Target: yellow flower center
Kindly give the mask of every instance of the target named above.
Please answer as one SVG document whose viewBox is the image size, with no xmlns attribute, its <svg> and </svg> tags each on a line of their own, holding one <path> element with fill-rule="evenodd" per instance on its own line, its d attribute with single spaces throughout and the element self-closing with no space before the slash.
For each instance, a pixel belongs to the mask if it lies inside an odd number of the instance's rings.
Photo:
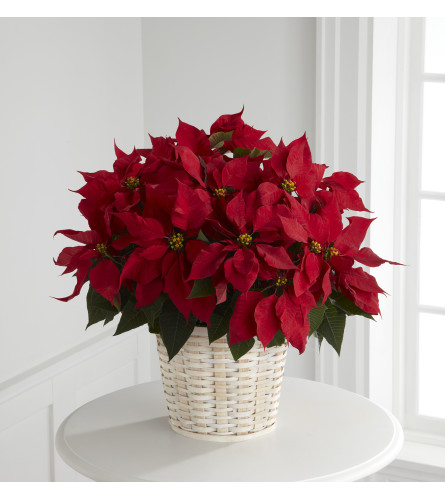
<svg viewBox="0 0 445 500">
<path fill-rule="evenodd" d="M 99 253 L 104 254 L 106 254 L 107 250 L 107 248 L 105 244 L 103 243 L 99 243 L 96 245 L 96 249 Z"/>
<path fill-rule="evenodd" d="M 310 251 L 317 254 L 321 253 L 321 244 L 316 241 L 312 241 L 310 245 Z"/>
<path fill-rule="evenodd" d="M 324 253 L 324 258 L 327 260 L 334 256 L 338 256 L 339 254 L 339 250 L 334 247 L 329 247 Z"/>
<path fill-rule="evenodd" d="M 286 285 L 288 281 L 286 277 L 278 277 L 278 278 L 276 282 L 276 286 L 281 286 L 279 287 Z"/>
<path fill-rule="evenodd" d="M 140 186 L 140 182 L 139 178 L 131 176 L 126 179 L 124 184 L 128 189 L 133 190 Z"/>
<path fill-rule="evenodd" d="M 281 184 L 281 187 L 287 192 L 291 194 L 292 193 L 295 191 L 296 191 L 296 187 L 295 183 L 291 180 L 287 179 L 288 180 L 284 180 Z"/>
<path fill-rule="evenodd" d="M 183 248 L 184 244 L 184 236 L 180 233 L 174 233 L 169 239 L 168 237 L 168 242 L 171 250 L 175 251 L 179 251 Z"/>
<path fill-rule="evenodd" d="M 242 233 L 237 239 L 237 240 L 242 247 L 246 248 L 250 246 L 252 242 L 252 236 L 246 233 Z"/>
<path fill-rule="evenodd" d="M 226 188 L 218 188 L 214 190 L 214 194 L 217 198 L 224 197 L 226 196 L 227 192 Z"/>
</svg>

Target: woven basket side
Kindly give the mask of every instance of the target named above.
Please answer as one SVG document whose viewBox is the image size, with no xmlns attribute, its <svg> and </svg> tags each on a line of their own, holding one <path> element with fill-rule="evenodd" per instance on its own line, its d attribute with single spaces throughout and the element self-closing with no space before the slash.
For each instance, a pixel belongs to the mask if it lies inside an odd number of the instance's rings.
<svg viewBox="0 0 445 500">
<path fill-rule="evenodd" d="M 162 379 L 168 409 L 170 424 L 175 431 L 200 439 L 219 440 L 238 440 L 245 439 L 272 429 L 277 415 L 281 385 L 287 351 L 287 345 L 265 349 L 260 342 L 256 341 L 254 347 L 237 362 L 234 361 L 225 338 L 220 339 L 210 345 L 206 328 L 197 327 L 185 345 L 169 363 L 166 349 L 158 334 L 158 349 Z"/>
</svg>

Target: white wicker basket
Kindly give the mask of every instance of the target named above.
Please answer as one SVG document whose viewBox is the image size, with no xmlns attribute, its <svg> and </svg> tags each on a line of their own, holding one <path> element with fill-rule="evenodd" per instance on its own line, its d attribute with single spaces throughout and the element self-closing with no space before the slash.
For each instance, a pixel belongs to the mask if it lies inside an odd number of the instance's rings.
<svg viewBox="0 0 445 500">
<path fill-rule="evenodd" d="M 225 337 L 209 345 L 207 329 L 197 326 L 191 336 L 179 353 L 169 363 L 167 352 L 159 336 L 157 341 L 163 385 L 166 397 L 170 424 L 173 430 L 180 434 L 196 439 L 215 441 L 241 441 L 262 435 L 274 429 L 278 409 L 281 386 L 287 350 L 287 345 L 265 349 L 257 339 L 253 348 L 237 362 L 234 361 Z"/>
</svg>

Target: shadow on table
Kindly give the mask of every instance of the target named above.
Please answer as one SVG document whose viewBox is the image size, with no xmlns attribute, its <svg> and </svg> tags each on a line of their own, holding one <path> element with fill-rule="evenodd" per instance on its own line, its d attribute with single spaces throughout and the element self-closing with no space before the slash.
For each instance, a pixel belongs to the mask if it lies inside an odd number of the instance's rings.
<svg viewBox="0 0 445 500">
<path fill-rule="evenodd" d="M 238 443 L 222 443 L 197 440 L 182 436 L 174 432 L 169 425 L 168 416 L 123 425 L 106 427 L 102 429 L 70 436 L 71 447 L 85 462 L 92 463 L 108 464 L 109 470 L 118 470 L 124 475 L 143 480 L 154 475 L 159 471 L 161 476 L 158 480 L 173 481 L 173 477 L 167 477 L 169 469 L 173 470 L 174 466 L 199 456 L 228 448 Z"/>
</svg>

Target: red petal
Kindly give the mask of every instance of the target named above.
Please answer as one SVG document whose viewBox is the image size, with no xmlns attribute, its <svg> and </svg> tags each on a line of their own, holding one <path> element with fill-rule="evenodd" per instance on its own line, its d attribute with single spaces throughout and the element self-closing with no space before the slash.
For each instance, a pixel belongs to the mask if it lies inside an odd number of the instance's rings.
<svg viewBox="0 0 445 500">
<path fill-rule="evenodd" d="M 371 292 L 365 291 L 355 288 L 346 282 L 341 282 L 340 287 L 342 293 L 364 311 L 369 313 L 375 315 L 380 313 L 378 297 L 378 292 Z"/>
<path fill-rule="evenodd" d="M 276 174 L 280 179 L 284 179 L 288 174 L 285 167 L 287 158 L 289 153 L 288 149 L 287 149 L 282 140 L 281 140 L 278 146 L 274 152 L 270 161 L 270 167 Z"/>
<path fill-rule="evenodd" d="M 73 240 L 87 245 L 94 246 L 102 241 L 96 231 L 77 231 L 68 229 L 66 230 L 61 230 L 54 232 L 54 236 L 60 233 L 69 238 Z"/>
<path fill-rule="evenodd" d="M 309 281 L 306 274 L 301 270 L 296 270 L 294 274 L 293 280 L 293 284 L 294 290 L 296 297 L 298 297 L 304 293 L 310 288 L 312 284 Z"/>
<path fill-rule="evenodd" d="M 192 150 L 196 154 L 205 156 L 211 154 L 212 152 L 209 139 L 203 130 L 200 130 L 193 126 L 179 120 L 178 128 L 176 134 L 176 139 L 179 146 L 186 146 Z"/>
<path fill-rule="evenodd" d="M 253 228 L 255 232 L 263 232 L 265 231 L 274 232 L 274 238 L 273 242 L 277 240 L 276 232 L 280 232 L 282 225 L 280 219 L 280 214 L 288 214 L 288 209 L 283 205 L 278 205 L 274 206 L 261 206 L 255 210 L 254 224 Z M 259 238 L 264 241 L 262 234 Z"/>
<path fill-rule="evenodd" d="M 337 200 L 341 210 L 347 209 L 359 211 L 368 211 L 365 207 L 358 193 L 354 188 L 361 183 L 354 175 L 346 172 L 337 172 L 330 176 L 323 179 L 322 185 L 327 186 L 332 190 Z"/>
<path fill-rule="evenodd" d="M 184 169 L 188 172 L 190 176 L 198 182 L 201 186 L 205 188 L 205 185 L 202 179 L 201 166 L 200 162 L 198 158 L 192 151 L 190 148 L 183 146 L 177 146 L 176 150 L 179 154 L 181 158 Z"/>
<path fill-rule="evenodd" d="M 147 242 L 156 239 L 164 238 L 165 234 L 163 227 L 156 219 L 142 217 L 134 213 L 122 213 L 114 215 L 125 224 L 129 232 L 141 242 Z"/>
<path fill-rule="evenodd" d="M 243 157 L 229 161 L 224 167 L 222 171 L 222 182 L 223 186 L 230 187 L 239 190 L 243 188 L 243 181 L 247 171 L 247 157 Z"/>
<path fill-rule="evenodd" d="M 233 314 L 230 320 L 229 330 L 230 334 L 230 345 L 244 341 L 254 337 L 257 333 L 257 327 L 254 314 L 258 302 L 263 299 L 263 295 L 258 292 L 248 292 L 243 294 L 237 299 Z"/>
<path fill-rule="evenodd" d="M 218 243 L 214 243 L 209 245 L 198 254 L 194 262 L 190 275 L 188 279 L 199 279 L 211 276 L 216 272 L 224 260 L 227 254 L 224 245 Z"/>
<path fill-rule="evenodd" d="M 185 318 L 188 321 L 192 306 L 192 301 L 187 299 L 191 290 L 191 285 L 185 281 L 183 274 L 183 266 L 181 262 L 183 258 L 183 254 L 181 254 L 173 260 L 167 274 L 164 277 L 164 290 L 169 296 L 169 297 Z"/>
<path fill-rule="evenodd" d="M 257 278 L 259 268 L 259 264 L 253 252 L 248 249 L 239 249 L 232 258 L 227 259 L 224 264 L 224 269 L 226 277 L 233 286 L 242 292 L 247 292 Z"/>
<path fill-rule="evenodd" d="M 212 210 L 209 194 L 199 189 L 194 189 L 182 183 L 178 179 L 178 189 L 174 206 L 171 217 L 172 222 L 174 226 L 184 231 L 196 229 L 199 229 L 210 214 Z"/>
<path fill-rule="evenodd" d="M 265 206 L 270 205 L 274 205 L 278 203 L 282 200 L 283 196 L 283 190 L 276 185 L 269 182 L 262 182 L 258 187 L 257 191 L 260 202 L 261 205 Z"/>
<path fill-rule="evenodd" d="M 243 192 L 239 192 L 227 205 L 226 214 L 228 218 L 236 227 L 241 233 L 244 229 L 246 224 L 246 205 L 243 196 Z"/>
<path fill-rule="evenodd" d="M 358 193 L 354 190 L 346 190 L 344 191 L 336 189 L 334 192 L 339 204 L 342 209 L 347 209 L 357 211 L 364 211 L 371 212 L 365 207 L 361 198 Z"/>
<path fill-rule="evenodd" d="M 228 283 L 227 281 L 223 281 L 218 283 L 214 285 L 216 292 L 216 296 L 217 302 L 215 303 L 219 304 L 225 302 L 227 298 L 227 287 Z"/>
<path fill-rule="evenodd" d="M 347 255 L 354 258 L 354 259 L 363 264 L 370 267 L 377 267 L 385 263 L 389 263 L 395 265 L 403 265 L 396 262 L 386 260 L 381 258 L 377 255 L 369 248 L 363 247 L 357 252 L 347 252 Z"/>
<path fill-rule="evenodd" d="M 135 238 L 131 235 L 129 234 L 125 234 L 125 235 L 118 238 L 112 242 L 110 246 L 115 249 L 118 250 L 122 250 L 129 246 L 130 244 L 134 242 Z"/>
<path fill-rule="evenodd" d="M 309 281 L 312 283 L 314 283 L 320 275 L 321 269 L 321 265 L 322 259 L 313 253 L 311 252 L 306 255 L 304 262 L 304 271 L 308 277 Z"/>
<path fill-rule="evenodd" d="M 311 153 L 306 137 L 305 133 L 303 136 L 289 144 L 290 149 L 286 164 L 286 169 L 292 179 L 299 174 L 306 174 L 308 169 L 312 166 L 312 160 Z"/>
<path fill-rule="evenodd" d="M 296 219 L 292 219 L 285 217 L 281 217 L 280 218 L 284 232 L 288 237 L 298 242 L 307 242 L 308 236 L 306 231 L 300 223 Z"/>
<path fill-rule="evenodd" d="M 67 267 L 63 274 L 69 273 L 75 270 L 80 259 L 84 260 L 92 258 L 97 256 L 96 252 L 84 246 L 77 246 L 73 247 L 65 247 L 60 253 L 58 257 L 54 262 L 57 265 Z"/>
<path fill-rule="evenodd" d="M 162 260 L 161 271 L 162 269 L 162 275 L 165 276 L 167 275 L 171 267 L 175 264 L 178 259 L 178 255 L 174 252 L 168 252 L 164 257 Z"/>
<path fill-rule="evenodd" d="M 62 298 L 56 298 L 58 300 L 66 302 L 70 300 L 76 296 L 79 295 L 80 291 L 84 284 L 91 266 L 91 263 L 87 261 L 88 262 L 82 262 L 82 264 L 78 266 L 76 276 L 77 281 L 76 285 L 72 294 L 66 297 Z"/>
<path fill-rule="evenodd" d="M 334 269 L 337 271 L 347 271 L 351 269 L 354 264 L 354 260 L 352 257 L 343 255 L 338 255 L 340 256 L 334 256 L 329 259 L 329 265 Z"/>
<path fill-rule="evenodd" d="M 151 245 L 140 253 L 140 257 L 148 261 L 157 260 L 161 259 L 165 254 L 169 248 L 166 242 L 155 244 Z"/>
<path fill-rule="evenodd" d="M 188 240 L 185 245 L 185 250 L 187 261 L 191 264 L 193 264 L 201 252 L 208 248 L 208 244 L 200 240 Z"/>
<path fill-rule="evenodd" d="M 301 308 L 295 305 L 287 293 L 283 293 L 281 297 L 278 300 L 276 306 L 276 313 L 280 320 L 281 324 L 281 329 L 284 335 L 291 343 L 295 347 L 299 350 L 301 355 L 304 351 L 306 346 L 308 330 L 301 312 Z"/>
<path fill-rule="evenodd" d="M 117 158 L 126 158 L 127 156 L 124 152 L 117 147 L 115 140 L 114 141 L 114 145 L 115 153 Z"/>
<path fill-rule="evenodd" d="M 210 129 L 210 133 L 213 134 L 219 131 L 229 132 L 234 130 L 243 126 L 244 123 L 241 117 L 244 110 L 244 106 L 243 109 L 238 113 L 230 115 L 230 114 L 220 116 L 212 125 Z"/>
<path fill-rule="evenodd" d="M 92 287 L 99 293 L 113 304 L 113 300 L 115 296 L 119 291 L 120 285 L 120 272 L 116 265 L 109 260 L 102 260 L 99 264 L 92 269 L 89 274 L 89 279 Z"/>
<path fill-rule="evenodd" d="M 296 297 L 299 297 L 311 287 L 319 277 L 321 273 L 321 259 L 306 248 L 305 253 L 300 266 L 295 272 L 293 280 L 294 290 Z"/>
<path fill-rule="evenodd" d="M 297 311 L 297 307 L 289 297 L 289 295 L 285 292 L 277 299 L 275 307 L 275 313 L 280 320 L 281 324 L 281 329 L 286 338 L 288 339 L 294 334 L 295 326 L 295 319 Z"/>
<path fill-rule="evenodd" d="M 257 244 L 255 247 L 258 252 L 269 265 L 277 269 L 296 269 L 297 266 L 292 262 L 289 256 L 286 251 L 283 247 L 276 247 L 269 245 L 261 244 Z"/>
<path fill-rule="evenodd" d="M 274 152 L 277 148 L 277 147 L 270 137 L 266 137 L 264 138 L 259 140 L 256 144 L 256 146 L 259 150 L 264 151 L 268 150 Z"/>
<path fill-rule="evenodd" d="M 262 135 L 264 135 L 265 131 L 258 130 L 246 124 L 244 124 L 242 128 L 237 128 L 234 132 L 230 144 L 233 147 L 247 148 L 252 150 L 260 144 L 259 142 Z"/>
<path fill-rule="evenodd" d="M 144 251 L 143 249 L 136 249 L 130 256 L 124 266 L 122 271 L 121 282 L 125 279 L 133 280 L 138 283 L 145 284 L 152 282 L 156 278 L 161 275 L 161 260 L 153 261 L 148 261 L 142 258 L 141 255 Z"/>
<path fill-rule="evenodd" d="M 329 265 L 329 264 L 324 261 L 323 262 L 322 266 L 324 269 L 323 273 L 324 272 L 322 280 L 322 287 L 323 297 L 322 304 L 324 304 L 326 300 L 331 293 L 332 292 L 332 288 L 330 278 L 330 273 L 331 269 Z"/>
<path fill-rule="evenodd" d="M 255 312 L 255 318 L 257 325 L 257 330 L 258 336 L 264 347 L 266 347 L 271 342 L 278 330 L 281 330 L 281 324 L 276 315 L 275 308 L 278 299 L 276 295 L 273 294 L 260 301 L 256 307 Z"/>
<path fill-rule="evenodd" d="M 323 178 L 323 182 L 325 182 L 329 185 L 333 186 L 338 185 L 345 189 L 355 189 L 358 185 L 362 183 L 357 177 L 350 173 L 346 172 L 334 172 L 331 176 Z"/>
<path fill-rule="evenodd" d="M 332 196 L 328 202 L 323 208 L 321 212 L 321 216 L 324 224 L 326 228 L 326 241 L 330 243 L 336 240 L 339 235 L 343 229 L 343 223 L 341 213 L 338 207 L 336 199 Z"/>
<path fill-rule="evenodd" d="M 341 273 L 341 281 L 345 283 L 345 282 L 357 289 L 364 290 L 362 291 L 370 292 L 385 293 L 384 290 L 379 287 L 375 278 L 369 274 L 364 271 L 363 268 L 352 268 L 349 272 Z"/>
<path fill-rule="evenodd" d="M 193 299 L 189 299 L 192 304 L 192 311 L 195 316 L 200 320 L 206 323 L 207 325 L 210 324 L 210 318 L 216 305 L 216 300 L 215 295 L 211 295 L 211 296 Z"/>
<path fill-rule="evenodd" d="M 163 285 L 162 279 L 160 277 L 147 284 L 138 284 L 136 288 L 136 304 L 135 309 L 149 305 L 153 303 L 160 295 L 162 293 Z"/>
<path fill-rule="evenodd" d="M 129 210 L 140 202 L 140 190 L 136 189 L 135 191 L 117 192 L 114 197 L 115 201 L 115 205 L 116 209 L 120 212 L 124 212 Z"/>
<path fill-rule="evenodd" d="M 375 219 L 370 219 L 359 217 L 348 217 L 349 224 L 339 235 L 335 242 L 335 247 L 342 253 L 346 253 L 350 249 L 358 250 L 366 235 L 366 233 L 370 225 Z"/>
</svg>

